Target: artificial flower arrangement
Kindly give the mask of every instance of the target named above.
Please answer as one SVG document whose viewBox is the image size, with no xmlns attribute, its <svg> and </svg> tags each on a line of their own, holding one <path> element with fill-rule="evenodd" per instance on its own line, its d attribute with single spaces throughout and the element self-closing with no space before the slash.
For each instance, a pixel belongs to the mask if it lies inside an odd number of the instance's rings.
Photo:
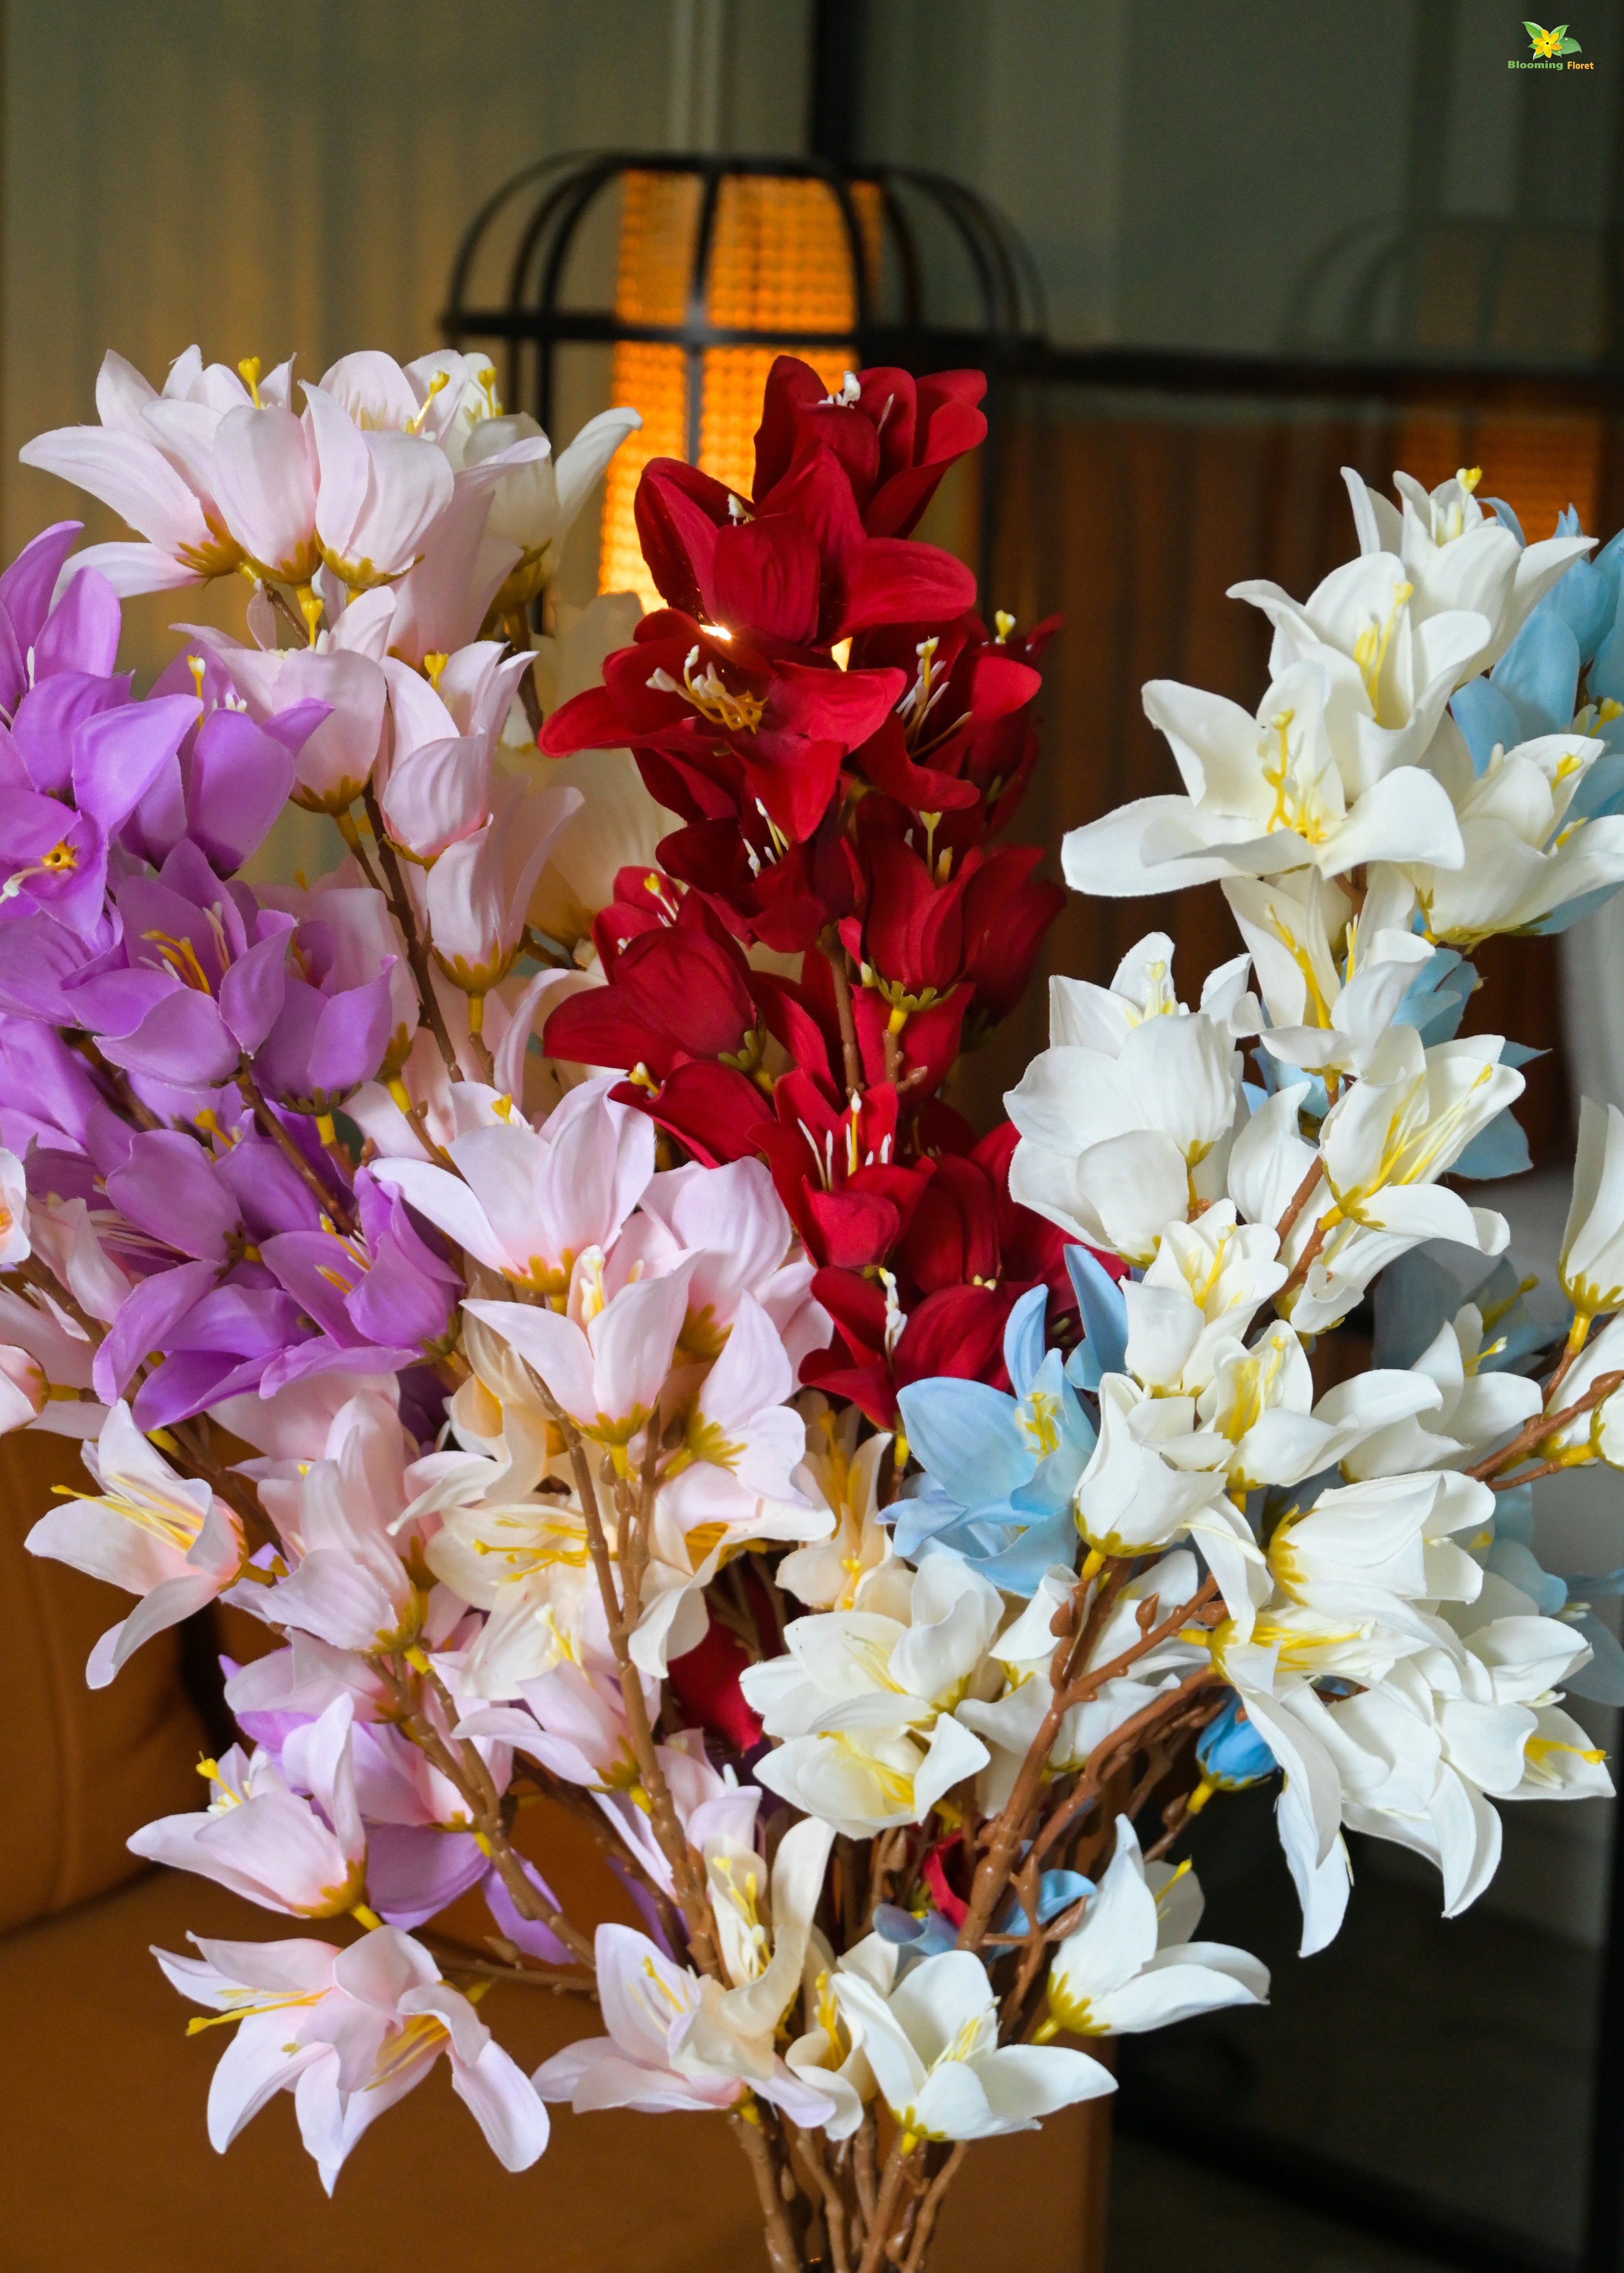
<svg viewBox="0 0 1624 2273">
<path fill-rule="evenodd" d="M 1454 1914 L 1494 1872 L 1501 1802 L 1611 1788 L 1561 1691 L 1624 1699 L 1624 1657 L 1575 1582 L 1535 1559 L 1531 1483 L 1575 1462 L 1624 1459 L 1624 1316 L 1621 1114 L 1586 1103 L 1556 1312 L 1530 1310 L 1499 1217 L 1455 1187 L 1525 1167 L 1515 1046 L 1459 1031 L 1484 938 L 1560 928 L 1624 881 L 1620 557 L 1568 528 L 1533 544 L 1467 474 L 1394 505 L 1349 477 L 1360 554 L 1306 599 L 1244 585 L 1275 627 L 1270 685 L 1256 714 L 1177 684 L 1145 692 L 1185 783 L 1068 838 L 1067 881 L 1116 896 L 1220 880 L 1244 944 L 1185 1007 L 1158 934 L 1102 983 L 1055 980 L 1051 1039 L 981 1137 L 943 1096 L 956 1062 L 1019 999 L 1063 895 L 1001 838 L 1035 763 L 1041 626 L 981 622 L 966 569 L 911 534 L 947 466 L 983 434 L 978 375 L 864 371 L 835 392 L 789 357 L 769 378 L 749 498 L 679 462 L 646 468 L 636 516 L 660 611 L 609 596 L 538 650 L 529 619 L 572 517 L 635 413 L 610 411 L 557 459 L 478 357 L 349 356 L 315 385 L 190 351 L 158 392 L 109 356 L 93 425 L 44 435 L 22 454 L 113 504 L 141 538 L 72 553 L 77 523 L 47 529 L 0 578 L 4 836 L 0 896 L 0 1384 L 4 1424 L 81 1437 L 92 1487 L 40 1517 L 28 1541 L 136 1597 L 87 1669 L 103 1684 L 147 1638 L 222 1598 L 270 1628 L 266 1654 L 226 1670 L 243 1742 L 206 1766 L 207 1805 L 139 1832 L 136 1852 L 214 1879 L 301 1929 L 159 1958 L 177 1990 L 234 2030 L 214 2073 L 207 2121 L 217 2148 L 284 2087 L 327 2187 L 361 2132 L 440 2059 L 503 2164 L 522 2170 L 547 2147 L 548 2105 L 714 2110 L 750 2158 L 772 2267 L 917 2273 L 967 2145 L 1113 2088 L 1086 2042 L 1267 1998 L 1259 1962 L 1198 1936 L 1195 1820 L 1214 1793 L 1269 1782 L 1311 1952 L 1335 1935 L 1349 1894 L 1348 1827 L 1426 1856 Z M 120 595 L 243 574 L 250 643 L 198 629 L 145 698 L 116 671 Z M 539 1794 L 596 1826 L 643 1925 L 573 1916 L 514 1835 L 520 1802 Z M 470 1994 L 530 1976 L 595 1997 L 603 2025 L 526 2076 Z M 337 825 L 330 874 L 252 887 L 240 873 L 289 800 Z M 489 1907 L 494 1958 L 423 1933 L 472 1888 Z"/>
</svg>

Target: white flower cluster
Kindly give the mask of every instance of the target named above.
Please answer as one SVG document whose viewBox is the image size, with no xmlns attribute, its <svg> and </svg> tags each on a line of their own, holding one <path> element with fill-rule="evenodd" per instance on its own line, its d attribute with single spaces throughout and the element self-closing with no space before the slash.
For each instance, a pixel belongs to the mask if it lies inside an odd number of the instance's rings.
<svg viewBox="0 0 1624 2273">
<path fill-rule="evenodd" d="M 1495 932 L 1530 929 L 1624 881 L 1624 818 L 1575 813 L 1573 801 L 1607 746 L 1586 725 L 1473 755 L 1448 706 L 1468 680 L 1502 656 L 1534 607 L 1590 542 L 1575 535 L 1531 545 L 1480 508 L 1468 472 L 1428 494 L 1402 476 L 1402 515 L 1349 475 L 1363 552 L 1300 604 L 1268 584 L 1237 587 L 1274 624 L 1273 681 L 1254 717 L 1199 690 L 1155 682 L 1144 696 L 1179 766 L 1187 793 L 1126 806 L 1066 839 L 1066 875 L 1080 890 L 1121 896 L 1219 880 L 1246 945 L 1186 1009 L 1173 989 L 1170 940 L 1154 934 L 1126 955 L 1110 986 L 1053 980 L 1050 1043 L 1007 1100 L 1021 1139 L 1011 1171 L 1013 1194 L 1077 1238 L 1125 1259 L 1120 1339 L 1098 1369 L 1099 1440 L 1075 1489 L 1076 1519 L 1097 1560 L 1200 1553 L 1221 1606 L 1220 1623 L 1181 1635 L 1229 1684 L 1259 1744 L 1285 1772 L 1278 1819 L 1305 1912 L 1305 1951 L 1335 1934 L 1348 1899 L 1343 1826 L 1402 1842 L 1437 1864 L 1452 1914 L 1480 1893 L 1498 1863 L 1500 1823 L 1487 1797 L 1580 1797 L 1611 1789 L 1599 1754 L 1556 1696 L 1591 1653 L 1576 1618 L 1539 1614 L 1562 1585 L 1507 1561 L 1497 1501 L 1534 1467 L 1613 1452 L 1616 1326 L 1575 1362 L 1592 1318 L 1624 1301 L 1624 1116 L 1587 1104 L 1562 1277 L 1576 1315 L 1567 1353 L 1545 1390 L 1516 1371 L 1480 1369 L 1501 1352 L 1473 1302 L 1442 1318 L 1417 1363 L 1358 1373 L 1315 1396 L 1314 1346 L 1360 1305 L 1379 1273 L 1436 1241 L 1492 1260 L 1507 1248 L 1507 1224 L 1441 1181 L 1527 1165 L 1508 1108 L 1524 1085 L 1502 1039 L 1454 1032 L 1473 976 L 1458 954 Z"/>
</svg>

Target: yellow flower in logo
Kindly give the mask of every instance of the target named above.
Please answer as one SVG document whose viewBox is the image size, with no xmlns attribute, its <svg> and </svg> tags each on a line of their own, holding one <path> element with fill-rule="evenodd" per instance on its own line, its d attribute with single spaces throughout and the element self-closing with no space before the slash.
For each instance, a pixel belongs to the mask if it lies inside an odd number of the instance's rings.
<svg viewBox="0 0 1624 2273">
<path fill-rule="evenodd" d="M 1565 55 L 1581 52 L 1580 43 L 1568 38 L 1568 26 L 1564 24 L 1549 30 L 1524 19 L 1524 27 L 1530 37 L 1534 56 L 1538 59 L 1554 59 Z"/>
</svg>

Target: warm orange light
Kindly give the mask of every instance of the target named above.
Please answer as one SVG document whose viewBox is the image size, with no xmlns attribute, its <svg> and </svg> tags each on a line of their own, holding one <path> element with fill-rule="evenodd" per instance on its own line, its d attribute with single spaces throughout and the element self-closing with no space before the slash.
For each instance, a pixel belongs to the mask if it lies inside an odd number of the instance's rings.
<svg viewBox="0 0 1624 2273">
<path fill-rule="evenodd" d="M 660 604 L 643 561 L 635 528 L 633 503 L 643 465 L 653 457 L 686 455 L 687 416 L 686 356 L 680 349 L 655 343 L 620 342 L 613 352 L 610 401 L 638 408 L 643 424 L 620 446 L 608 468 L 602 527 L 599 589 L 638 591 L 646 608 Z M 699 209 L 700 184 L 695 176 L 633 170 L 624 175 L 614 312 L 625 321 L 679 324 L 685 315 Z"/>
<path fill-rule="evenodd" d="M 1394 462 L 1431 489 L 1463 465 L 1482 466 L 1477 496 L 1502 498 L 1517 514 L 1530 544 L 1551 536 L 1559 514 L 1571 504 L 1578 511 L 1583 529 L 1593 532 L 1599 503 L 1602 436 L 1599 419 L 1583 414 L 1493 413 L 1466 418 L 1432 411 L 1407 414 L 1399 424 Z"/>
<path fill-rule="evenodd" d="M 825 333 L 846 330 L 857 317 L 849 243 L 836 198 L 821 181 L 754 176 L 725 177 L 719 186 L 708 270 L 704 317 L 716 326 Z M 611 401 L 636 405 L 645 422 L 610 464 L 604 511 L 599 589 L 635 589 L 649 607 L 660 604 L 639 552 L 634 518 L 634 497 L 643 466 L 654 456 L 688 457 L 688 411 L 685 351 L 662 344 L 620 342 L 613 352 Z M 694 271 L 701 187 L 695 177 L 633 171 L 624 176 L 615 311 L 622 320 L 673 324 L 682 321 Z M 749 348 L 708 349 L 703 356 L 698 454 L 701 466 L 747 497 L 750 491 L 763 383 L 777 350 Z M 834 392 L 854 357 L 854 348 L 798 349 Z M 853 192 L 870 266 L 878 247 L 878 191 L 859 184 Z"/>
</svg>

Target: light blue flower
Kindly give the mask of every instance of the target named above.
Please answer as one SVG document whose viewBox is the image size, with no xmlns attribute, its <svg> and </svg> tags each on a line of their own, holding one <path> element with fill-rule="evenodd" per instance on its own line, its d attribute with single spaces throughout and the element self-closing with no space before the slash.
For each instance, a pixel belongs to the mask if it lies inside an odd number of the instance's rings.
<svg viewBox="0 0 1624 2273">
<path fill-rule="evenodd" d="M 1071 1870 L 1050 1869 L 1041 1872 L 1039 1886 L 1038 1914 L 1040 1925 L 1048 1925 L 1075 1902 L 1093 1894 L 1096 1890 L 1094 1880 Z M 1029 1929 L 1026 1910 L 1018 1898 L 1013 1896 L 996 1921 L 996 1931 L 1002 1933 L 1024 1933 Z"/>
<path fill-rule="evenodd" d="M 1496 744 L 1508 749 L 1529 739 L 1575 728 L 1607 746 L 1574 793 L 1565 818 L 1575 821 L 1624 811 L 1624 711 L 1608 719 L 1598 715 L 1598 705 L 1624 703 L 1624 531 L 1591 560 L 1575 561 L 1539 601 L 1492 671 L 1460 689 L 1450 704 L 1479 775 L 1485 770 Z M 1558 908 L 1530 928 L 1540 933 L 1560 932 L 1613 894 L 1610 887 Z M 1577 535 L 1577 517 L 1571 509 L 1558 521 L 1558 536 Z M 1515 516 L 1496 503 L 1500 520 L 1522 541 Z M 1585 673 L 1586 707 L 1578 709 L 1581 672 Z"/>
<path fill-rule="evenodd" d="M 1079 1540 L 1072 1513 L 1072 1493 L 1095 1442 L 1095 1432 L 1067 1377 L 1060 1352 L 1043 1347 L 1047 1288 L 1039 1286 L 1018 1301 L 1006 1324 L 1004 1352 L 1013 1395 L 974 1381 L 943 1377 L 914 1383 L 898 1392 L 909 1445 L 926 1473 L 909 1481 L 894 1509 L 896 1550 L 915 1561 L 932 1553 L 952 1552 L 1007 1592 L 1030 1596 L 1049 1567 L 1074 1564 Z"/>
<path fill-rule="evenodd" d="M 1274 1773 L 1278 1764 L 1257 1727 L 1246 1715 L 1239 1696 L 1231 1694 L 1222 1712 L 1206 1727 L 1196 1746 L 1196 1756 L 1205 1781 L 1219 1790 L 1237 1790 L 1261 1782 Z"/>
<path fill-rule="evenodd" d="M 1468 1302 L 1476 1305 L 1485 1320 L 1486 1342 L 1478 1362 L 1478 1371 L 1513 1371 L 1531 1375 L 1541 1354 L 1563 1338 L 1572 1319 L 1571 1308 L 1565 1303 L 1534 1311 L 1526 1300 L 1538 1282 L 1524 1283 L 1508 1260 L 1501 1258 L 1482 1279 L 1465 1287 L 1424 1249 L 1416 1249 L 1390 1264 L 1376 1281 L 1373 1366 L 1406 1371 L 1412 1368 L 1440 1332 Z"/>
<path fill-rule="evenodd" d="M 1624 1647 L 1590 1607 L 1596 1599 L 1624 1593 L 1624 1567 L 1602 1574 L 1555 1575 L 1544 1570 L 1533 1551 L 1533 1488 L 1524 1484 L 1498 1494 L 1492 1525 L 1493 1537 L 1485 1557 L 1485 1568 L 1528 1596 L 1539 1614 L 1570 1626 L 1590 1644 L 1593 1654 L 1587 1663 L 1563 1677 L 1563 1690 L 1611 1706 L 1624 1706 Z"/>
</svg>

